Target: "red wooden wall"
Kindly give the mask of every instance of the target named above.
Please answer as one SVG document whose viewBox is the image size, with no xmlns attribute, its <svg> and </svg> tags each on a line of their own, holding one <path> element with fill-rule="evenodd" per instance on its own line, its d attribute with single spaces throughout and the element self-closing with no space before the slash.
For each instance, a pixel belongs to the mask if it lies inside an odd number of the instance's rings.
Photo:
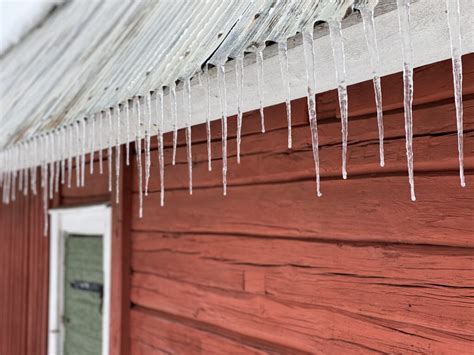
<svg viewBox="0 0 474 355">
<path fill-rule="evenodd" d="M 472 352 L 474 337 L 474 244 L 473 240 L 474 164 L 474 58 L 473 54 L 464 59 L 465 91 L 465 144 L 467 188 L 459 187 L 455 112 L 453 101 L 451 66 L 449 61 L 417 69 L 415 77 L 414 132 L 416 203 L 410 201 L 406 167 L 401 74 L 382 79 L 384 97 L 386 168 L 379 168 L 377 129 L 372 85 L 370 81 L 349 88 L 350 111 L 348 181 L 341 180 L 341 143 L 336 91 L 332 91 L 318 96 L 322 198 L 316 198 L 309 128 L 304 98 L 293 102 L 294 149 L 290 152 L 286 147 L 286 112 L 283 104 L 265 110 L 267 133 L 261 135 L 258 111 L 244 116 L 241 165 L 235 163 L 235 118 L 230 119 L 228 197 L 222 197 L 221 161 L 215 159 L 212 173 L 207 172 L 205 126 L 193 127 L 193 156 L 194 192 L 189 196 L 184 134 L 180 133 L 181 140 L 175 168 L 170 163 L 170 139 L 167 151 L 165 208 L 159 208 L 159 181 L 155 172 L 150 183 L 150 194 L 145 200 L 144 219 L 137 218 L 137 179 L 134 173 L 131 244 L 131 349 L 133 354 L 170 353 L 188 354 L 267 353 L 435 353 L 462 354 Z M 220 122 L 212 122 L 214 157 L 220 157 Z"/>
<path fill-rule="evenodd" d="M 469 353 L 474 341 L 474 244 L 473 240 L 474 102 L 474 55 L 464 56 L 465 155 L 467 188 L 459 187 L 455 116 L 449 60 L 415 70 L 414 130 L 416 203 L 410 201 L 406 169 L 401 74 L 383 77 L 386 167 L 378 167 L 378 139 L 371 81 L 349 87 L 350 106 L 348 180 L 341 180 L 340 129 L 336 91 L 318 95 L 319 126 L 323 197 L 317 199 L 305 99 L 293 101 L 294 150 L 286 150 L 286 113 L 283 105 L 266 108 L 267 134 L 260 134 L 258 113 L 249 113 L 244 116 L 241 165 L 235 163 L 235 117 L 229 120 L 229 154 L 228 197 L 221 196 L 220 122 L 213 122 L 213 172 L 207 172 L 205 126 L 193 127 L 194 194 L 189 197 L 184 135 L 181 131 L 177 166 L 170 166 L 171 137 L 167 135 L 165 207 L 159 208 L 159 179 L 156 149 L 154 153 L 149 196 L 145 198 L 144 219 L 137 218 L 137 176 L 134 163 L 122 176 L 120 206 L 113 204 L 113 281 L 111 350 L 113 354 L 196 353 L 361 353 L 380 352 Z M 40 201 L 30 197 L 8 207 L 0 206 L 0 354 L 44 354 L 46 349 L 47 285 L 47 238 L 43 238 L 41 227 L 42 210 Z M 87 176 L 85 189 L 63 189 L 52 205 L 68 206 L 110 201 L 105 175 Z"/>
<path fill-rule="evenodd" d="M 9 205 L 0 204 L 0 355 L 21 354 L 45 354 L 47 342 L 47 331 L 48 311 L 47 307 L 48 297 L 48 280 L 49 268 L 48 259 L 49 239 L 43 236 L 43 219 L 42 200 L 40 196 L 34 197 L 30 194 L 27 198 L 18 192 L 16 196 L 16 202 Z"/>
</svg>

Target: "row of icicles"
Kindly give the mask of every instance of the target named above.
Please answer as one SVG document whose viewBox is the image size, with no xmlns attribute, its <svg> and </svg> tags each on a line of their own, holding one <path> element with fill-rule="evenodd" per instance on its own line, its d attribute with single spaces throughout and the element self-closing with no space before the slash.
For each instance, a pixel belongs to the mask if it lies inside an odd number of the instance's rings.
<svg viewBox="0 0 474 355">
<path fill-rule="evenodd" d="M 135 144 L 139 186 L 139 216 L 143 217 L 143 196 L 147 196 L 151 164 L 151 137 L 156 134 L 158 142 L 158 158 L 160 175 L 161 205 L 164 205 L 164 181 L 163 124 L 164 117 L 163 88 L 142 98 L 138 97 L 95 115 L 90 119 L 84 118 L 74 123 L 35 137 L 4 150 L 0 156 L 0 184 L 3 188 L 3 203 L 7 204 L 15 200 L 17 190 L 27 195 L 30 190 L 37 195 L 37 165 L 40 165 L 44 210 L 47 218 L 48 201 L 59 188 L 59 184 L 73 185 L 72 169 L 76 166 L 75 185 L 79 187 L 85 184 L 86 159 L 90 160 L 90 174 L 94 173 L 94 160 L 97 153 L 99 160 L 99 174 L 108 171 L 108 190 L 112 191 L 113 178 L 115 174 L 116 203 L 119 202 L 119 184 L 121 161 L 120 138 L 124 130 L 126 135 L 125 164 L 130 165 L 130 140 L 134 138 Z M 412 102 L 413 98 L 413 51 L 410 34 L 410 13 L 409 0 L 397 0 L 400 33 L 402 41 L 406 151 L 411 199 L 415 201 L 412 140 L 413 134 Z M 463 120 L 460 16 L 458 0 L 446 0 L 451 43 L 458 139 L 460 186 L 465 186 L 463 163 Z M 342 130 L 342 177 L 347 178 L 346 164 L 348 131 L 348 100 L 345 69 L 344 47 L 340 21 L 328 22 L 336 70 Z M 316 82 L 315 71 L 315 51 L 312 31 L 303 32 L 303 41 L 307 80 L 307 101 L 314 162 L 317 195 L 321 197 L 318 138 L 315 93 Z M 381 83 L 377 71 L 379 64 L 373 10 L 367 7 L 360 7 L 373 76 L 378 125 L 380 166 L 384 167 L 384 153 L 383 142 L 384 134 Z M 217 72 L 222 126 L 223 194 L 227 193 L 227 124 L 225 72 L 224 65 L 217 65 Z M 288 149 L 292 147 L 290 91 L 286 42 L 278 44 L 282 81 L 286 89 L 286 106 L 288 126 Z M 186 128 L 187 159 L 189 172 L 189 193 L 192 194 L 191 110 L 192 100 L 190 78 L 184 81 L 184 95 L 187 106 Z M 242 57 L 235 59 L 238 102 L 237 125 L 237 162 L 240 162 L 240 151 L 242 120 L 242 95 L 244 68 Z M 205 65 L 204 82 L 199 81 L 207 92 L 207 117 L 206 124 L 207 136 L 208 170 L 211 171 L 210 93 L 209 76 Z M 176 163 L 177 135 L 177 110 L 176 85 L 171 85 L 170 90 L 171 114 L 173 122 L 173 138 L 172 165 Z M 258 90 L 262 132 L 266 132 L 263 110 L 263 51 L 257 51 Z M 152 95 L 156 95 L 156 112 L 159 122 L 153 122 Z M 134 109 L 137 119 L 131 123 L 130 115 Z M 124 115 L 125 128 L 122 127 L 122 115 Z M 144 163 L 141 153 L 144 144 Z M 105 146 L 107 161 L 103 159 Z M 45 233 L 48 227 L 45 217 Z M 136 135 L 131 138 L 131 129 Z M 115 166 L 112 160 L 115 154 Z M 86 150 L 90 151 L 88 158 Z M 97 132 L 99 139 L 96 143 Z"/>
</svg>

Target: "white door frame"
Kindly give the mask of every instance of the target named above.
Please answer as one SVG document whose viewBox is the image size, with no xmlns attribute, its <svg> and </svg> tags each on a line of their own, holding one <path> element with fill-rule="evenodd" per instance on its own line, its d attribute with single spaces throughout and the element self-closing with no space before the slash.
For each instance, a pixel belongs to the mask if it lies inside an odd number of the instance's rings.
<svg viewBox="0 0 474 355">
<path fill-rule="evenodd" d="M 79 233 L 77 234 L 103 235 L 103 260 L 104 282 L 102 325 L 102 355 L 108 355 L 109 351 L 110 296 L 111 284 L 111 208 L 106 205 L 97 205 L 75 208 L 62 208 L 49 210 L 49 214 L 51 218 L 50 239 L 49 285 L 48 336 L 48 355 L 62 355 L 63 351 L 65 330 L 63 322 L 64 302 L 65 244 L 66 234 Z"/>
</svg>

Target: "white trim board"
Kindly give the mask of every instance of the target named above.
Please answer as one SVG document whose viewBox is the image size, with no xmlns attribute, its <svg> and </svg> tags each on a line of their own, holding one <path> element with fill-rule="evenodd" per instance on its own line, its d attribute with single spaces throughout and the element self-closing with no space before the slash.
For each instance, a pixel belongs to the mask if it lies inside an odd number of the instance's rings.
<svg viewBox="0 0 474 355">
<path fill-rule="evenodd" d="M 102 355 L 109 355 L 109 335 L 111 287 L 111 208 L 105 205 L 63 209 L 53 209 L 49 211 L 51 217 L 50 242 L 49 295 L 48 324 L 48 355 L 63 355 L 64 337 L 64 326 L 62 321 L 64 309 L 65 238 L 67 233 L 75 233 L 95 235 L 99 234 L 103 236 L 103 260 L 104 284 L 102 326 Z"/>
<path fill-rule="evenodd" d="M 451 56 L 445 0 L 420 0 L 411 3 L 411 29 L 414 52 L 414 66 L 417 67 L 447 59 Z M 375 17 L 375 22 L 380 59 L 379 75 L 384 76 L 402 71 L 403 65 L 397 11 L 393 10 Z M 372 73 L 362 23 L 359 22 L 342 30 L 345 48 L 347 81 L 349 85 L 372 79 Z M 316 92 L 320 93 L 336 88 L 335 68 L 329 36 L 327 34 L 314 39 L 316 54 Z M 264 107 L 271 106 L 285 101 L 285 89 L 282 85 L 279 60 L 275 48 L 270 47 L 264 51 Z M 303 48 L 297 36 L 293 41 L 300 43 L 294 46 L 289 45 L 288 53 L 291 94 L 291 100 L 306 96 L 306 75 Z M 246 62 L 244 71 L 243 112 L 259 109 L 257 79 L 257 67 L 254 54 Z M 470 0 L 460 0 L 463 54 L 474 52 L 474 36 L 472 16 L 474 12 L 474 2 Z M 226 65 L 227 100 L 228 104 L 227 112 L 229 116 L 237 114 L 237 90 L 233 60 Z M 193 106 L 192 125 L 205 122 L 207 109 L 204 91 L 195 86 L 193 92 Z M 217 80 L 213 71 L 214 76 L 211 80 L 211 91 L 214 98 L 211 104 L 211 116 L 214 120 L 220 117 Z M 179 119 L 179 127 L 184 127 L 184 114 Z M 171 123 L 168 119 L 169 124 L 164 126 L 166 131 L 172 131 Z M 169 115 L 169 104 L 166 98 L 165 102 Z"/>
</svg>

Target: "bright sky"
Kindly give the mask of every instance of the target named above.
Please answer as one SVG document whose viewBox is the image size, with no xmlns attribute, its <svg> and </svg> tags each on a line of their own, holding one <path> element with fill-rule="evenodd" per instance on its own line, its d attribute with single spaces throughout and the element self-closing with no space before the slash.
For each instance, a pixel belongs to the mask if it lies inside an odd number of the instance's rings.
<svg viewBox="0 0 474 355">
<path fill-rule="evenodd" d="M 26 33 L 40 22 L 48 13 L 55 3 L 63 2 L 60 0 L 0 0 L 0 54 L 20 40 Z"/>
</svg>

